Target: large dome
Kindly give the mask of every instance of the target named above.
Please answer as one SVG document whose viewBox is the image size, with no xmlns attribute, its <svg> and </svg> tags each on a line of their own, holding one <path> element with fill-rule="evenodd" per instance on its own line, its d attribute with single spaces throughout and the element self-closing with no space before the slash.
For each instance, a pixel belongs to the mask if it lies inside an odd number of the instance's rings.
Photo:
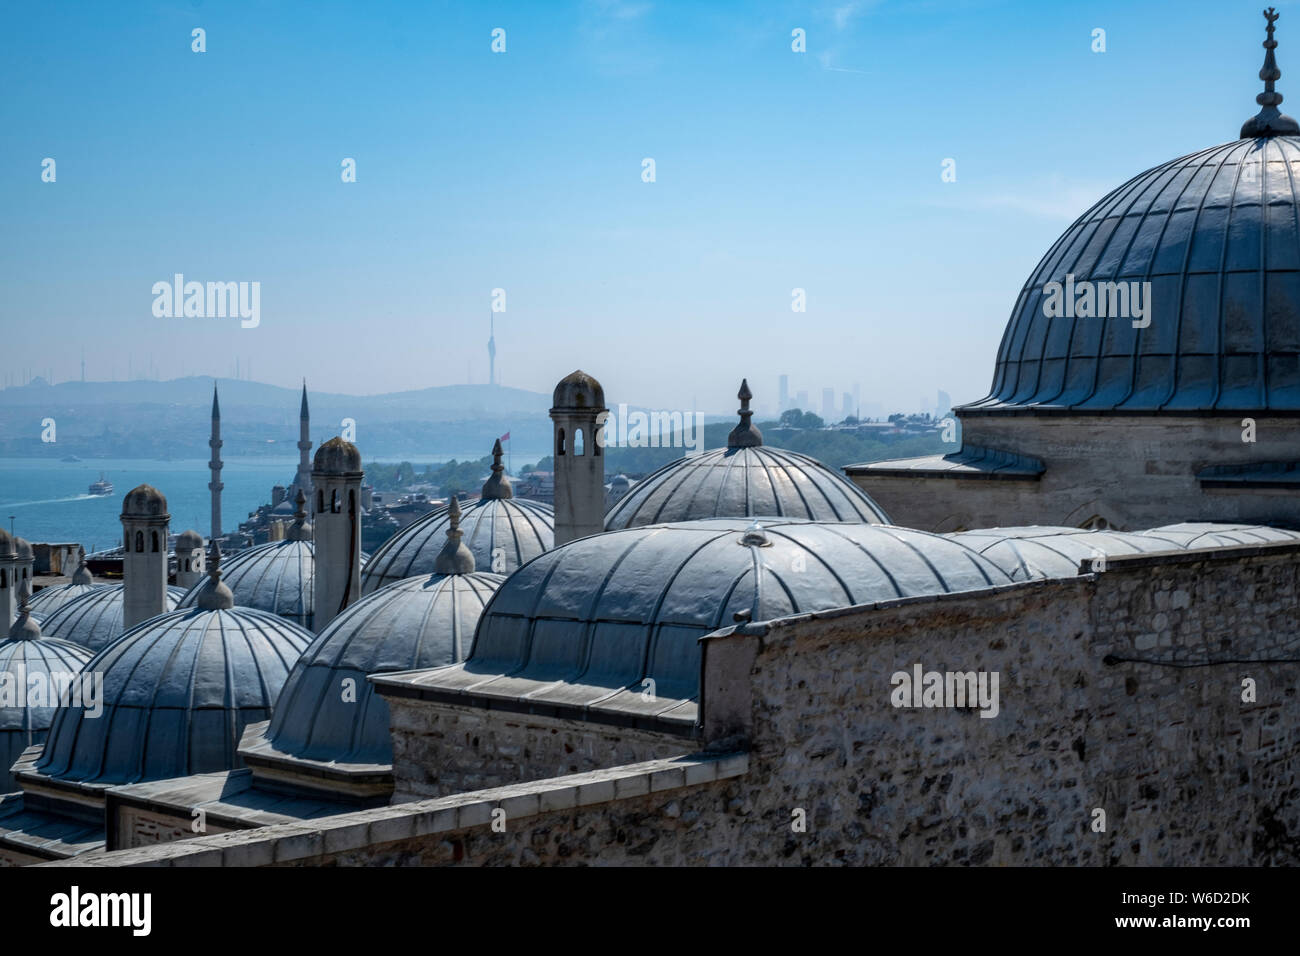
<svg viewBox="0 0 1300 956">
<path fill-rule="evenodd" d="M 1298 411 L 1300 402 L 1300 135 L 1278 135 L 1238 140 L 1192 153 L 1144 172 L 1109 194 L 1082 215 L 1054 244 L 1025 283 L 1004 334 L 989 395 L 964 411 L 1033 409 L 1131 412 Z M 1132 317 L 1047 317 L 1045 303 L 1055 312 L 1046 283 L 1066 283 L 1069 275 L 1078 296 L 1083 282 L 1150 283 L 1148 327 L 1134 329 Z"/>
<path fill-rule="evenodd" d="M 412 578 L 391 584 L 361 599 L 330 622 L 297 662 L 282 691 L 266 737 L 271 749 L 313 761 L 385 765 L 393 760 L 388 707 L 366 679 L 368 674 L 445 666 L 466 658 L 481 611 L 505 577 L 484 572 Z M 352 699 L 345 699 L 346 681 L 352 680 Z"/>
<path fill-rule="evenodd" d="M 97 651 L 124 634 L 123 617 L 124 583 L 93 588 L 86 593 L 69 601 L 42 619 L 42 631 L 46 637 L 69 641 Z M 165 592 L 165 611 L 173 611 L 185 594 L 185 588 L 168 586 Z"/>
<path fill-rule="evenodd" d="M 293 664 L 310 642 L 311 635 L 283 618 L 254 609 L 195 609 L 170 612 L 141 623 L 90 660 L 85 670 L 103 674 L 103 712 L 97 717 L 76 706 L 59 708 L 35 770 L 54 777 L 107 784 L 163 779 L 231 769 L 240 765 L 236 750 L 245 725 L 270 718 L 274 703 Z"/>
<path fill-rule="evenodd" d="M 313 619 L 314 546 L 310 541 L 282 540 L 257 546 L 237 554 L 223 564 L 221 581 L 233 592 L 235 605 L 265 611 L 282 617 L 310 630 Z M 211 578 L 203 578 L 186 592 L 177 606 L 182 609 L 196 606 L 199 594 L 210 586 Z"/>
<path fill-rule="evenodd" d="M 885 525 L 777 520 L 768 522 L 731 518 L 642 527 L 581 538 L 544 554 L 509 577 L 483 613 L 461 685 L 475 693 L 525 695 L 530 700 L 588 705 L 620 695 L 643 713 L 665 712 L 698 695 L 701 636 L 744 619 L 758 621 L 799 613 L 920 595 L 975 589 L 1010 583 L 1009 576 L 967 546 L 942 536 Z M 641 704 L 643 680 L 655 681 Z"/>
</svg>

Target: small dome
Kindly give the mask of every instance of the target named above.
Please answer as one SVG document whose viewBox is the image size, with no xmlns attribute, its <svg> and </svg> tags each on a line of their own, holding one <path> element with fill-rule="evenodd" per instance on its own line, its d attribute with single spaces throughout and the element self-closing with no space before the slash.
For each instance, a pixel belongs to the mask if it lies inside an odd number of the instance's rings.
<svg viewBox="0 0 1300 956">
<path fill-rule="evenodd" d="M 16 545 L 14 539 L 7 530 L 0 529 L 0 560 L 13 560 L 16 556 Z"/>
<path fill-rule="evenodd" d="M 523 498 L 496 499 L 483 498 L 463 509 L 460 521 L 464 544 L 473 555 L 477 570 L 510 574 L 528 561 L 554 546 L 554 513 L 550 505 Z M 375 551 L 362 573 L 362 594 L 368 594 L 388 584 L 410 577 L 422 577 L 434 573 L 437 558 L 445 546 L 449 507 L 445 506 L 425 515 L 398 532 Z"/>
<path fill-rule="evenodd" d="M 603 389 L 598 381 L 583 371 L 577 370 L 567 376 L 558 383 L 553 393 L 553 407 L 557 410 L 599 410 L 604 408 L 604 398 Z"/>
<path fill-rule="evenodd" d="M 203 548 L 204 542 L 202 535 L 193 530 L 186 530 L 179 535 L 175 544 L 175 549 L 177 552 L 186 551 L 190 551 Z"/>
<path fill-rule="evenodd" d="M 122 513 L 122 517 L 167 517 L 167 503 L 165 497 L 158 490 L 147 484 L 141 484 L 129 492 L 124 498 Z"/>
<path fill-rule="evenodd" d="M 66 687 L 68 675 L 79 673 L 92 655 L 86 648 L 68 642 L 40 637 L 33 639 L 0 641 L 0 682 L 23 691 L 21 698 L 14 698 L 13 705 L 0 707 L 0 794 L 15 792 L 19 788 L 9 770 L 27 747 L 43 742 L 55 714 L 57 699 L 52 692 L 57 688 Z"/>
<path fill-rule="evenodd" d="M 362 472 L 362 463 L 361 456 L 356 446 L 337 436 L 323 443 L 317 450 L 313 463 L 313 473 L 325 475 L 354 475 Z"/>
<path fill-rule="evenodd" d="M 103 713 L 96 718 L 77 705 L 59 708 L 35 770 L 56 778 L 110 784 L 164 779 L 233 769 L 241 765 L 236 750 L 245 725 L 270 718 L 276 698 L 294 662 L 311 641 L 311 635 L 281 617 L 241 607 L 233 610 L 177 610 L 142 623 L 88 661 L 86 670 L 103 674 Z"/>
<path fill-rule="evenodd" d="M 530 699 L 591 703 L 653 679 L 655 698 L 678 700 L 697 697 L 700 665 L 700 637 L 741 620 L 761 621 L 799 613 L 921 595 L 982 588 L 1011 583 L 1007 574 L 966 546 L 943 536 L 885 525 L 783 521 L 763 522 L 732 518 L 641 527 L 577 539 L 536 558 L 507 579 L 483 613 L 465 671 L 508 686 L 504 693 L 527 693 Z"/>
<path fill-rule="evenodd" d="M 1187 522 L 1163 526 L 1135 533 L 1144 536 L 1149 536 L 1175 542 L 1182 548 L 1192 549 L 1300 540 L 1300 532 L 1262 525 L 1198 522 Z"/>
<path fill-rule="evenodd" d="M 251 548 L 223 561 L 221 581 L 232 591 L 235 606 L 260 610 L 280 616 L 310 630 L 313 622 L 314 546 L 312 542 L 286 539 Z M 211 586 L 211 577 L 205 577 L 186 592 L 178 603 L 179 608 L 195 608 L 202 592 Z"/>
<path fill-rule="evenodd" d="M 1106 557 L 1173 550 L 1181 547 L 1172 540 L 1133 532 L 1097 531 L 1059 526 L 1028 526 L 984 529 L 955 533 L 947 536 L 974 549 L 997 565 L 1015 581 L 1075 576 L 1080 573 L 1081 562 Z"/>
<path fill-rule="evenodd" d="M 45 637 L 69 641 L 97 652 L 124 634 L 123 618 L 124 584 L 114 584 L 93 588 L 80 596 L 71 599 L 43 619 L 42 628 Z M 164 605 L 166 611 L 174 610 L 185 593 L 185 588 L 170 586 L 165 590 Z"/>
<path fill-rule="evenodd" d="M 113 586 L 108 584 L 85 584 L 73 582 L 66 584 L 43 588 L 30 599 L 29 605 L 32 612 L 43 620 L 67 604 L 84 595 L 96 590 Z"/>
<path fill-rule="evenodd" d="M 366 679 L 368 674 L 443 666 L 465 659 L 482 609 L 505 577 L 478 572 L 405 579 L 368 595 L 333 619 L 298 660 L 283 689 L 266 738 L 273 749 L 305 759 L 329 762 L 384 764 L 393 761 L 387 704 Z M 355 699 L 344 702 L 343 681 L 354 680 Z"/>
<path fill-rule="evenodd" d="M 30 562 L 34 561 L 35 557 L 33 548 L 30 542 L 21 537 L 14 538 L 15 551 L 18 562 Z"/>
<path fill-rule="evenodd" d="M 851 481 L 812 458 L 792 451 L 760 445 L 721 448 L 673 461 L 634 485 L 607 513 L 604 526 L 610 531 L 658 523 L 725 517 L 769 517 L 888 524 L 884 511 Z"/>
</svg>

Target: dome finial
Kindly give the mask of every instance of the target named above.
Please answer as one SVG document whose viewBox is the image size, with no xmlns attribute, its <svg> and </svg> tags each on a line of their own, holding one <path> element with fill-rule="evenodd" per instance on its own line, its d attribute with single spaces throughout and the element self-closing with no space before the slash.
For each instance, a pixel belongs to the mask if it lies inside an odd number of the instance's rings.
<svg viewBox="0 0 1300 956">
<path fill-rule="evenodd" d="M 502 464 L 503 451 L 499 437 L 495 442 L 492 450 L 493 462 L 491 469 L 492 473 L 483 486 L 480 496 L 486 499 L 509 499 L 513 497 L 513 488 Z"/>
<path fill-rule="evenodd" d="M 474 556 L 462 541 L 463 535 L 459 525 L 462 512 L 455 494 L 452 494 L 448 508 L 448 517 L 447 540 L 435 561 L 435 574 L 466 574 L 474 572 L 476 568 Z"/>
<path fill-rule="evenodd" d="M 286 540 L 293 541 L 310 541 L 313 536 L 313 525 L 307 521 L 305 508 L 307 497 L 303 489 L 299 487 L 296 497 L 296 509 L 293 522 L 286 533 Z"/>
<path fill-rule="evenodd" d="M 208 560 L 208 582 L 197 596 L 196 607 L 205 610 L 221 610 L 234 608 L 233 592 L 222 581 L 220 568 L 221 552 L 217 539 L 212 539 Z"/>
<path fill-rule="evenodd" d="M 1256 101 L 1262 108 L 1258 114 L 1247 121 L 1242 127 L 1240 138 L 1257 138 L 1288 134 L 1300 134 L 1300 126 L 1295 119 L 1280 113 L 1278 108 L 1284 97 L 1274 89 L 1274 82 L 1281 77 L 1281 72 L 1277 65 L 1274 52 L 1278 42 L 1274 39 L 1274 25 L 1279 15 L 1272 6 L 1263 12 L 1267 22 L 1267 35 L 1263 45 L 1266 50 L 1264 64 L 1258 75 L 1265 83 L 1265 91 L 1256 96 Z"/>
<path fill-rule="evenodd" d="M 747 383 L 747 379 L 742 379 L 742 383 L 737 396 L 741 402 L 741 406 L 738 412 L 741 422 L 728 434 L 728 448 L 754 447 L 761 446 L 763 442 L 761 431 L 751 423 L 752 411 L 749 406 L 752 395 Z"/>
<path fill-rule="evenodd" d="M 39 640 L 42 636 L 39 624 L 30 616 L 29 601 L 31 594 L 30 583 L 24 580 L 20 586 L 18 595 L 20 603 L 18 616 L 16 617 L 8 635 L 10 640 Z"/>
<path fill-rule="evenodd" d="M 73 574 L 71 583 L 75 585 L 90 585 L 94 583 L 86 562 L 86 554 L 83 546 L 79 550 L 79 563 Z"/>
</svg>

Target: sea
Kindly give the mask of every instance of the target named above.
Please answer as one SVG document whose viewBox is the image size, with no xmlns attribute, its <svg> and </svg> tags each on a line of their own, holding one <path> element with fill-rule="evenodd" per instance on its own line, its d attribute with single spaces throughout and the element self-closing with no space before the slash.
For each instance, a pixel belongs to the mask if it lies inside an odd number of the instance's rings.
<svg viewBox="0 0 1300 956">
<path fill-rule="evenodd" d="M 54 462 L 36 459 L 0 458 L 0 520 L 4 528 L 32 542 L 80 542 L 88 553 L 117 546 L 121 536 L 120 513 L 124 495 L 139 484 L 148 483 L 162 492 L 167 500 L 173 534 L 192 528 L 206 537 L 210 532 L 210 505 L 208 460 L 90 459 L 79 462 Z M 270 500 L 272 486 L 290 482 L 296 471 L 297 459 L 232 459 L 224 460 L 222 505 L 223 531 L 232 531 L 255 509 Z M 88 486 L 102 475 L 115 486 L 112 494 L 100 497 L 88 495 Z"/>
</svg>

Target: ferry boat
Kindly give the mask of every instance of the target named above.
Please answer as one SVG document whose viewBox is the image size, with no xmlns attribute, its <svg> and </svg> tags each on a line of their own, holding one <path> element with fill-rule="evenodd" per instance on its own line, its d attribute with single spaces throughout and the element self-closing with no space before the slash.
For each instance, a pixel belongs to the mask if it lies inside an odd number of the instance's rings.
<svg viewBox="0 0 1300 956">
<path fill-rule="evenodd" d="M 101 472 L 100 480 L 93 482 L 89 485 L 88 494 L 95 496 L 104 496 L 112 494 L 114 489 L 112 483 L 106 480 Z"/>
</svg>

